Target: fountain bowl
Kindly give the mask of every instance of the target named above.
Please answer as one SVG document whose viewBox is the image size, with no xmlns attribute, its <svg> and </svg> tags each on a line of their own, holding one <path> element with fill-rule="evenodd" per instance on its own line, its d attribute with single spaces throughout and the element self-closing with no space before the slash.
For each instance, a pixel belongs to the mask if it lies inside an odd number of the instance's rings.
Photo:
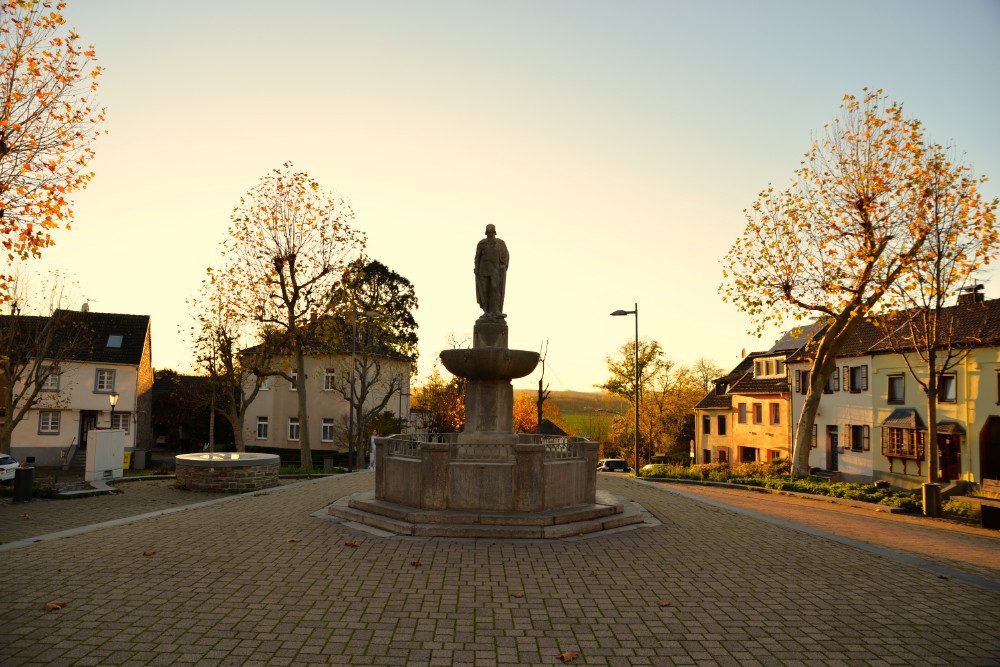
<svg viewBox="0 0 1000 667">
<path fill-rule="evenodd" d="M 447 370 L 457 376 L 472 380 L 509 380 L 527 376 L 535 369 L 539 360 L 539 353 L 531 351 L 496 348 L 473 348 L 445 350 L 440 353 L 440 359 Z"/>
</svg>

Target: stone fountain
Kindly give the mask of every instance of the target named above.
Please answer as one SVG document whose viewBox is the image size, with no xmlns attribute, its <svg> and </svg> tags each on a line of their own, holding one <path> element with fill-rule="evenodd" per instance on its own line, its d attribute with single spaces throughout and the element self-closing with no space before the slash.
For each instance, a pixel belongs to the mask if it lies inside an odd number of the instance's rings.
<svg viewBox="0 0 1000 667">
<path fill-rule="evenodd" d="M 464 431 L 456 434 L 403 434 L 376 439 L 376 488 L 338 501 L 329 507 L 329 514 L 399 534 L 442 537 L 553 538 L 579 535 L 643 522 L 642 508 L 595 490 L 598 443 L 579 437 L 518 434 L 513 431 L 513 381 L 533 372 L 540 358 L 537 352 L 509 349 L 506 315 L 502 312 L 509 252 L 491 224 L 477 247 L 475 263 L 477 301 L 485 313 L 474 323 L 472 348 L 441 351 L 440 360 L 452 374 L 466 379 Z"/>
</svg>

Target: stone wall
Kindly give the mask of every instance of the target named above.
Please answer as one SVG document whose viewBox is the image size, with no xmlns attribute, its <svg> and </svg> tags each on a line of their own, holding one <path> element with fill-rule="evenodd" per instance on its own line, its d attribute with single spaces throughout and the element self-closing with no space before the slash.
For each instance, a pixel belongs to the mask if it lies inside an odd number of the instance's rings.
<svg viewBox="0 0 1000 667">
<path fill-rule="evenodd" d="M 176 467 L 176 482 L 193 490 L 229 492 L 236 493 L 254 491 L 278 486 L 279 482 L 278 474 L 279 468 L 278 463 L 232 467 L 233 466 L 218 466 L 212 467 L 187 465 L 178 460 Z"/>
</svg>

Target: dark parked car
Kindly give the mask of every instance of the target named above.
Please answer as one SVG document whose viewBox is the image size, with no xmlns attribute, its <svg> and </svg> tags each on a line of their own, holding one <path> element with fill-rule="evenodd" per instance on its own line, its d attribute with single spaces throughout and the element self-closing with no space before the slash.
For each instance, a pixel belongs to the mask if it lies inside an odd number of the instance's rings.
<svg viewBox="0 0 1000 667">
<path fill-rule="evenodd" d="M 599 461 L 597 471 L 608 472 L 631 472 L 631 469 L 625 460 L 619 459 L 605 459 Z"/>
</svg>

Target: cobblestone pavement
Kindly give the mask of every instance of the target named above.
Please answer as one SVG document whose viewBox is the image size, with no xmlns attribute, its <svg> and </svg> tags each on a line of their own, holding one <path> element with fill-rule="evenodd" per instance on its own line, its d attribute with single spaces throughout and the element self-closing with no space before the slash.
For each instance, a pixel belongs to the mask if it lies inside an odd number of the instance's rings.
<svg viewBox="0 0 1000 667">
<path fill-rule="evenodd" d="M 4 579 L 0 624 L 0 664 L 44 664 L 336 664 L 523 665 L 556 664 L 562 651 L 580 654 L 571 664 L 606 665 L 703 664 L 879 665 L 906 664 L 1000 665 L 1000 592 L 940 573 L 631 479 L 599 476 L 601 488 L 639 501 L 662 522 L 659 526 L 555 542 L 382 537 L 313 515 L 340 496 L 372 486 L 373 474 L 359 473 L 315 481 L 2 551 Z M 48 613 L 42 606 L 56 599 L 67 605 Z"/>
<path fill-rule="evenodd" d="M 879 513 L 867 508 L 858 508 L 829 501 L 707 486 L 667 483 L 672 490 L 719 502 L 870 544 L 883 546 L 898 552 L 960 570 L 1000 583 L 1000 531 L 946 519 L 935 519 L 917 515 Z"/>
</svg>

